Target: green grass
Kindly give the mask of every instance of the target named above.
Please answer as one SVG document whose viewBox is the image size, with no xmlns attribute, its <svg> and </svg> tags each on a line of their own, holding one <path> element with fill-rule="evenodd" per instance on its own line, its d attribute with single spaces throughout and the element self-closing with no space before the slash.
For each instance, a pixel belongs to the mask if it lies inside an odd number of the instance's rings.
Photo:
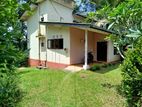
<svg viewBox="0 0 142 107">
<path fill-rule="evenodd" d="M 25 96 L 19 105 L 19 106 L 26 107 L 123 107 L 125 103 L 125 99 L 122 96 L 121 97 L 117 91 L 118 87 L 120 84 L 122 77 L 121 79 L 121 74 L 120 69 L 115 67 L 108 68 L 103 70 L 103 71 L 92 72 L 88 71 L 83 71 L 76 73 L 66 72 L 58 70 L 50 70 L 52 69 L 45 70 L 41 70 L 28 68 L 24 70 L 20 70 L 19 72 L 21 72 L 19 74 L 21 78 L 21 86 L 25 93 Z"/>
</svg>

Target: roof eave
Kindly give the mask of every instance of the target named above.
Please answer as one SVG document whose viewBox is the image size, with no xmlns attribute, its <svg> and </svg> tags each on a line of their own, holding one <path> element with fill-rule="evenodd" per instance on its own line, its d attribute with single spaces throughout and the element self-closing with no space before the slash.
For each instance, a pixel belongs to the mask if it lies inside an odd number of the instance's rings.
<svg viewBox="0 0 142 107">
<path fill-rule="evenodd" d="M 54 25 L 60 25 L 65 26 L 76 27 L 80 27 L 84 29 L 89 29 L 90 28 L 98 30 L 102 32 L 106 32 L 108 34 L 117 34 L 115 32 L 102 28 L 96 26 L 92 26 L 91 23 L 71 23 L 57 22 L 40 22 L 41 24 Z"/>
<path fill-rule="evenodd" d="M 90 23 L 73 23 L 59 22 L 40 22 L 41 24 L 54 25 L 58 25 L 67 26 L 71 26 L 84 27 L 90 27 Z"/>
<path fill-rule="evenodd" d="M 36 3 L 40 3 L 46 0 L 37 0 Z"/>
<path fill-rule="evenodd" d="M 95 26 L 90 25 L 92 26 L 89 27 L 95 29 L 100 30 L 106 32 L 110 34 L 117 34 L 113 31 L 109 30 Z"/>
<path fill-rule="evenodd" d="M 25 21 L 30 17 L 30 16 L 29 12 L 32 11 L 31 12 L 37 9 L 38 6 L 35 4 L 31 4 L 30 7 L 31 10 L 29 11 L 30 10 L 25 11 L 20 18 L 20 20 Z"/>
<path fill-rule="evenodd" d="M 37 9 L 38 5 L 39 4 L 45 1 L 46 0 L 38 0 L 34 3 L 36 4 L 32 4 L 30 5 L 31 11 L 33 11 Z M 20 18 L 20 20 L 25 21 L 30 17 L 29 12 L 30 11 L 25 11 Z"/>
</svg>

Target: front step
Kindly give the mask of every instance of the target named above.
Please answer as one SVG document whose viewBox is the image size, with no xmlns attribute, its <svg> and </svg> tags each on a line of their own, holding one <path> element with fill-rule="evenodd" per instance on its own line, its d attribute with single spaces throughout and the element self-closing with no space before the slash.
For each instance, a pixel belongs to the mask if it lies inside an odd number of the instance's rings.
<svg viewBox="0 0 142 107">
<path fill-rule="evenodd" d="M 42 69 L 47 69 L 49 67 L 42 66 L 38 66 L 35 68 Z"/>
<path fill-rule="evenodd" d="M 81 71 L 83 68 L 78 66 L 71 65 L 67 67 L 63 70 L 65 70 L 73 72 Z"/>
</svg>

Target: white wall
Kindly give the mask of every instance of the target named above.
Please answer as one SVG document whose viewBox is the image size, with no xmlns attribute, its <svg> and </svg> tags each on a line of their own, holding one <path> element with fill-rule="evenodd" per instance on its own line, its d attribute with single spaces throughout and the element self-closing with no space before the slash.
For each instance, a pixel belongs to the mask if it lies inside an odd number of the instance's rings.
<svg viewBox="0 0 142 107">
<path fill-rule="evenodd" d="M 64 38 L 64 48 L 67 48 L 67 51 L 54 49 L 48 49 L 47 52 L 47 57 L 48 61 L 53 62 L 59 63 L 66 64 L 80 63 L 84 57 L 84 44 L 83 40 L 81 43 L 81 39 L 84 40 L 84 30 L 72 29 L 70 33 L 70 29 L 68 27 L 52 26 L 48 26 L 46 32 L 47 32 L 47 36 L 46 34 L 47 39 L 52 39 L 53 37 L 53 35 L 62 35 L 62 38 Z M 46 0 L 46 1 L 40 4 L 40 15 L 48 14 L 48 21 L 53 22 L 51 21 L 58 22 L 60 21 L 60 16 L 63 17 L 62 23 L 63 22 L 73 22 L 72 9 L 66 7 L 55 2 L 52 2 L 51 4 L 50 0 Z M 35 36 L 38 36 L 39 17 L 38 12 L 39 7 L 32 16 L 27 20 L 28 32 L 28 37 L 29 41 L 28 46 L 30 49 L 29 59 L 34 59 L 38 60 L 39 58 L 39 41 L 37 37 Z M 104 39 L 104 37 L 95 33 L 89 33 L 88 39 L 89 45 L 89 50 L 87 51 L 93 51 L 95 55 L 95 59 L 96 57 L 96 42 L 100 40 Z M 113 55 L 113 47 L 112 42 L 108 42 L 108 62 L 110 62 L 119 59 L 119 56 L 115 55 Z M 46 49 L 44 46 L 44 50 L 42 47 L 41 50 L 41 60 L 46 60 Z M 43 40 L 46 46 L 46 39 L 46 38 Z M 71 62 L 70 59 L 70 53 L 71 55 Z M 43 32 L 45 32 L 45 30 L 42 29 Z M 71 41 L 70 38 L 70 36 L 71 37 Z M 74 43 L 69 43 L 72 42 Z M 73 55 L 73 59 L 72 57 Z"/>
<path fill-rule="evenodd" d="M 38 14 L 35 10 L 35 13 L 28 19 L 27 24 L 28 38 L 28 48 L 30 49 L 29 58 L 32 59 L 38 59 L 39 49 L 38 51 L 39 48 L 38 47 L 39 41 L 38 43 L 38 38 L 36 37 L 38 34 L 38 24 L 39 26 L 38 19 Z"/>
<path fill-rule="evenodd" d="M 64 18 L 61 20 L 63 22 L 73 22 L 73 18 L 72 13 L 73 10 L 70 8 L 68 8 L 62 5 L 51 0 L 46 0 L 46 1 L 40 4 L 40 15 L 48 14 L 48 21 L 51 22 L 60 22 L 60 21 L 60 17 Z"/>
<path fill-rule="evenodd" d="M 63 38 L 63 45 L 64 49 L 51 49 L 47 49 L 47 61 L 52 62 L 64 64 L 70 64 L 70 52 L 69 54 L 70 48 L 70 42 L 69 29 L 68 27 L 58 26 L 50 26 L 46 29 L 48 29 L 47 32 L 47 38 L 50 39 Z M 64 50 L 66 48 L 67 49 L 66 51 Z"/>
<path fill-rule="evenodd" d="M 30 59 L 34 59 L 39 60 L 39 41 L 37 37 L 35 36 L 38 36 L 39 26 L 39 10 L 40 8 L 40 16 L 46 14 L 48 14 L 48 21 L 53 22 L 51 21 L 60 22 L 60 16 L 63 17 L 62 22 L 71 22 L 73 21 L 72 10 L 71 8 L 68 8 L 62 5 L 55 2 L 53 2 L 51 3 L 52 0 L 50 1 L 51 0 L 48 0 L 44 1 L 44 2 L 40 4 L 39 8 L 36 9 L 32 16 L 27 20 L 28 34 L 29 43 L 28 41 L 28 47 L 30 50 L 29 57 Z M 42 47 L 41 50 L 41 60 L 46 60 L 46 51 L 44 46 L 44 50 Z M 55 30 L 49 28 L 47 32 L 52 34 L 52 32 L 57 33 L 58 33 L 60 32 Z M 45 34 L 46 31 L 45 30 L 43 26 L 41 26 L 41 34 Z M 56 62 L 60 62 L 60 61 L 65 59 L 60 58 L 62 59 L 57 58 L 56 61 Z M 59 53 L 65 54 L 61 49 Z M 44 41 L 44 38 L 43 40 L 46 46 L 46 37 Z M 64 62 L 63 60 L 64 64 L 66 62 L 68 63 L 69 62 L 65 60 Z M 51 58 L 50 56 L 49 59 L 51 61 L 52 61 Z M 53 57 L 52 59 L 54 59 L 53 61 L 55 61 L 55 60 Z M 49 52 L 50 54 L 53 52 Z M 65 35 L 68 36 L 68 35 L 69 34 Z M 67 33 L 68 29 L 66 32 Z M 56 51 L 58 50 L 53 50 Z M 57 54 L 56 56 L 58 56 Z M 64 58 L 64 55 L 63 56 Z"/>
<path fill-rule="evenodd" d="M 120 59 L 120 56 L 118 55 L 114 55 L 114 49 L 113 42 L 112 41 L 108 41 L 108 47 L 107 52 L 108 50 L 107 54 L 108 53 L 107 61 L 110 62 L 116 61 Z"/>
</svg>

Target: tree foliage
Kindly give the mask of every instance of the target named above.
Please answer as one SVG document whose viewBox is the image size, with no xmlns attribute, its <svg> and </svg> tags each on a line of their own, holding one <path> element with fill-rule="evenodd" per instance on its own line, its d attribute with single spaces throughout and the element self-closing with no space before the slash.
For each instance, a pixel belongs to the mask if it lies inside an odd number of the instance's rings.
<svg viewBox="0 0 142 107">
<path fill-rule="evenodd" d="M 78 4 L 75 9 L 75 11 L 82 12 L 96 12 L 96 10 L 100 10 L 101 9 L 105 7 L 103 6 L 115 7 L 121 2 L 125 0 L 116 0 L 118 1 L 111 0 L 83 0 L 79 1 L 81 0 L 76 0 L 77 4 Z"/>
<path fill-rule="evenodd" d="M 90 19 L 102 20 L 107 19 L 110 24 L 111 25 L 107 28 L 110 30 L 116 31 L 114 32 L 117 34 L 109 35 L 111 36 L 107 39 L 111 39 L 115 44 L 120 54 L 123 58 L 125 57 L 124 55 L 125 47 L 129 45 L 131 45 L 132 48 L 134 46 L 132 46 L 139 36 L 142 35 L 142 15 L 141 17 L 142 11 L 142 1 L 140 0 L 134 1 L 136 0 L 120 0 L 116 3 L 112 3 L 115 1 L 111 1 L 110 4 L 111 5 L 104 5 L 103 3 L 103 8 L 102 8 L 98 10 L 93 14 L 94 16 L 94 17 L 91 15 L 91 18 L 88 17 L 90 21 Z"/>
<path fill-rule="evenodd" d="M 108 39 L 112 40 L 117 48 L 120 54 L 124 59 L 124 61 L 122 65 L 122 72 L 123 78 L 122 85 L 124 94 L 127 99 L 128 105 L 128 107 L 141 107 L 142 105 L 142 8 L 142 1 L 140 0 L 119 0 L 121 1 L 117 4 L 113 6 L 112 4 L 108 5 L 102 5 L 103 8 L 102 8 L 98 10 L 94 13 L 91 13 L 90 17 L 94 19 L 101 20 L 106 19 L 108 20 L 110 24 L 108 28 L 110 30 L 112 30 L 116 32 L 116 33 L 109 36 Z M 129 46 L 130 47 L 131 45 L 131 49 L 128 49 L 128 52 L 124 49 Z M 126 51 L 126 55 L 125 53 Z"/>
<path fill-rule="evenodd" d="M 107 19 L 109 20 L 111 24 L 109 28 L 110 28 L 113 30 L 118 34 L 114 35 L 111 35 L 110 37 L 114 42 L 119 51 L 124 58 L 124 61 L 122 65 L 122 72 L 123 78 L 122 85 L 124 94 L 127 99 L 128 105 L 130 107 L 141 107 L 142 105 L 142 81 L 142 57 L 142 33 L 142 15 L 141 17 L 142 11 L 142 1 L 140 0 L 126 0 L 120 4 L 115 8 L 111 9 L 113 10 L 109 12 L 108 17 Z M 124 46 L 129 46 L 131 45 L 131 49 L 128 49 L 128 52 L 125 54 Z"/>
<path fill-rule="evenodd" d="M 21 59 L 22 59 L 26 56 L 25 55 L 20 47 L 22 47 L 20 43 L 23 38 L 23 36 L 21 33 L 21 26 L 20 22 L 18 18 L 18 10 L 19 6 L 17 0 L 8 0 L 4 1 L 1 1 L 0 4 L 0 14 L 1 12 L 0 19 L 0 106 L 5 107 L 15 107 L 18 101 L 19 102 L 21 98 L 21 91 L 18 85 L 18 77 L 15 68 L 19 63 Z"/>
<path fill-rule="evenodd" d="M 140 0 L 134 1 L 136 0 L 128 0 L 130 1 L 126 1 L 120 4 L 109 13 L 108 16 L 109 16 L 108 19 L 109 20 L 111 24 L 110 29 L 111 27 L 113 31 L 114 30 L 117 34 L 115 38 L 116 39 L 112 39 L 116 44 L 117 46 L 121 51 L 124 56 L 124 52 L 123 47 L 129 44 L 129 45 L 133 45 L 133 44 L 137 38 L 138 37 L 141 35 L 142 35 L 142 15 L 141 17 L 142 11 L 142 2 Z M 112 36 L 114 36 L 113 34 Z"/>
</svg>

